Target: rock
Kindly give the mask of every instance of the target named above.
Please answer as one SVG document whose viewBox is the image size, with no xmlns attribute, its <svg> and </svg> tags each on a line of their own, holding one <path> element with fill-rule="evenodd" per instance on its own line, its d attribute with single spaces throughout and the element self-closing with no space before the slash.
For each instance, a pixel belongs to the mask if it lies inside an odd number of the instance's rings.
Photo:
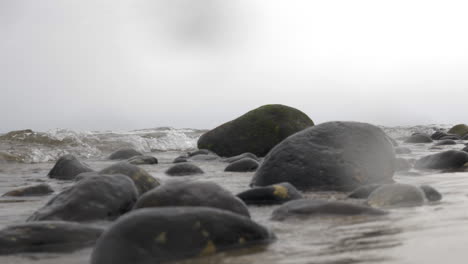
<svg viewBox="0 0 468 264">
<path fill-rule="evenodd" d="M 137 199 L 137 191 L 133 182 L 126 175 L 98 175 L 97 173 L 93 176 L 89 176 L 79 181 L 74 185 L 63 191 L 54 197 L 45 205 L 28 218 L 28 221 L 58 220 L 82 222 L 83 221 L 108 220 L 112 220 L 129 211 L 133 206 Z"/>
<path fill-rule="evenodd" d="M 21 157 L 8 153 L 4 152 L 0 152 L 0 165 L 1 163 L 12 162 L 23 162 L 23 159 Z"/>
<path fill-rule="evenodd" d="M 460 139 L 464 140 L 468 140 L 468 134 L 465 135 Z"/>
<path fill-rule="evenodd" d="M 373 191 L 383 185 L 381 184 L 369 184 L 357 188 L 351 192 L 348 196 L 348 198 L 363 199 L 367 199 L 369 196 Z"/>
<path fill-rule="evenodd" d="M 160 185 L 159 181 L 153 177 L 147 172 L 143 169 L 139 167 L 124 161 L 113 164 L 99 172 L 101 174 L 122 174 L 127 176 L 131 178 L 135 184 L 140 195 Z"/>
<path fill-rule="evenodd" d="M 435 132 L 431 135 L 431 139 L 436 140 L 438 140 L 442 138 L 443 137 L 448 136 L 448 134 L 442 131 L 437 131 Z"/>
<path fill-rule="evenodd" d="M 21 253 L 67 252 L 73 251 L 94 245 L 96 241 L 102 233 L 103 229 L 76 223 L 57 221 L 44 221 L 42 222 L 24 223 L 6 227 L 0 231 L 0 255 L 15 254 Z"/>
<path fill-rule="evenodd" d="M 150 156 L 141 155 L 139 156 L 135 156 L 127 160 L 128 163 L 135 165 L 141 165 L 145 164 L 149 165 L 154 164 L 158 164 L 158 161 L 156 157 Z"/>
<path fill-rule="evenodd" d="M 193 164 L 189 163 L 180 163 L 175 165 L 170 168 L 165 172 L 167 175 L 174 176 L 185 176 L 199 174 L 203 174 L 204 172 L 197 166 Z"/>
<path fill-rule="evenodd" d="M 385 184 L 381 186 L 372 192 L 369 196 L 367 202 L 370 206 L 379 208 L 392 207 L 400 207 L 419 206 L 423 204 L 425 196 L 424 192 L 419 188 L 415 186 L 407 184 L 396 183 L 394 184 Z"/>
<path fill-rule="evenodd" d="M 212 151 L 207 149 L 201 149 L 197 150 L 193 152 L 188 152 L 188 157 L 190 157 L 198 155 L 215 155 L 217 154 Z"/>
<path fill-rule="evenodd" d="M 411 169 L 412 167 L 412 166 L 408 160 L 401 158 L 396 158 L 396 165 L 395 167 L 396 171 L 400 172 L 401 171 L 407 171 Z"/>
<path fill-rule="evenodd" d="M 230 212 L 217 209 L 201 207 L 169 207 L 154 209 L 143 209 L 137 210 L 121 218 L 102 235 L 95 246 L 91 259 L 91 264 L 102 264 L 106 263 L 121 264 L 137 263 L 141 264 L 162 263 L 189 258 L 209 255 L 228 250 L 237 249 L 266 244 L 274 241 L 275 236 L 262 226 L 246 218 Z"/>
<path fill-rule="evenodd" d="M 467 152 L 452 150 L 426 156 L 416 161 L 415 168 L 418 169 L 455 169 L 460 168 L 464 166 L 464 164 L 468 162 L 468 154 Z"/>
<path fill-rule="evenodd" d="M 439 139 L 440 140 L 461 140 L 461 137 L 457 135 L 448 135 L 446 136 L 445 136 Z"/>
<path fill-rule="evenodd" d="M 255 160 L 258 161 L 260 160 L 255 154 L 247 152 L 239 155 L 228 158 L 223 159 L 224 162 L 232 163 L 236 161 L 240 160 L 244 158 L 250 158 Z"/>
<path fill-rule="evenodd" d="M 127 159 L 131 158 L 135 156 L 140 156 L 144 155 L 140 152 L 132 148 L 122 148 L 112 153 L 109 157 L 110 160 L 116 160 L 121 159 L 119 160 Z"/>
<path fill-rule="evenodd" d="M 259 163 L 255 160 L 250 158 L 243 158 L 243 159 L 236 161 L 228 165 L 225 169 L 225 171 L 230 172 L 247 172 L 254 171 L 259 167 Z"/>
<path fill-rule="evenodd" d="M 432 202 L 435 201 L 439 201 L 442 199 L 442 195 L 435 189 L 429 185 L 421 185 L 420 187 L 423 191 L 427 200 Z"/>
<path fill-rule="evenodd" d="M 433 142 L 433 141 L 429 135 L 423 134 L 414 134 L 412 135 L 403 142 L 408 143 L 429 143 Z"/>
<path fill-rule="evenodd" d="M 394 149 L 396 154 L 410 154 L 412 153 L 411 149 L 410 149 L 406 147 L 398 147 Z"/>
<path fill-rule="evenodd" d="M 393 182 L 392 177 L 394 173 L 395 156 L 392 144 L 387 140 L 384 132 L 379 128 L 370 124 L 353 122 L 328 122 L 307 129 L 289 137 L 275 147 L 267 156 L 257 171 L 252 181 L 252 186 L 264 186 L 287 181 L 300 190 L 314 189 L 331 190 L 352 190 L 360 186 L 373 183 Z"/>
<path fill-rule="evenodd" d="M 134 206 L 135 209 L 139 208 L 154 207 L 194 206 L 211 207 L 229 211 L 248 217 L 250 217 L 249 211 L 243 202 L 238 198 L 225 189 L 213 182 L 193 181 L 173 181 L 162 185 L 142 195 Z"/>
<path fill-rule="evenodd" d="M 465 124 L 458 124 L 451 128 L 448 132 L 450 134 L 454 134 L 459 136 L 462 137 L 467 134 L 468 134 L 468 126 Z"/>
<path fill-rule="evenodd" d="M 24 196 L 38 196 L 47 195 L 54 192 L 54 190 L 47 184 L 40 184 L 38 185 L 30 186 L 17 189 L 8 192 L 1 196 L 13 196 L 17 197 Z"/>
<path fill-rule="evenodd" d="M 315 200 L 303 199 L 297 200 L 291 201 L 285 204 L 273 211 L 271 219 L 274 220 L 281 221 L 291 217 L 303 217 L 335 215 L 347 216 L 364 215 L 382 215 L 387 213 L 384 211 L 366 206 L 351 203 L 336 201 Z"/>
<path fill-rule="evenodd" d="M 190 160 L 197 161 L 210 161 L 220 159 L 218 158 L 220 157 L 215 154 L 199 154 L 190 157 Z"/>
<path fill-rule="evenodd" d="M 78 160 L 75 156 L 68 154 L 60 157 L 52 169 L 48 174 L 48 177 L 63 180 L 73 180 L 78 174 L 86 172 L 91 172 L 93 171 L 89 166 L 82 162 Z"/>
<path fill-rule="evenodd" d="M 464 147 L 461 151 L 466 152 L 468 152 L 468 146 Z"/>
<path fill-rule="evenodd" d="M 236 119 L 226 123 L 202 135 L 198 141 L 198 148 L 203 148 L 208 149 L 223 157 L 230 157 L 244 153 L 249 152 L 261 157 L 265 156 L 272 148 L 284 139 L 293 134 L 306 128 L 314 125 L 311 119 L 305 114 L 297 109 L 282 105 L 265 105 L 247 113 Z"/>
<path fill-rule="evenodd" d="M 293 200 L 302 199 L 303 197 L 302 195 L 295 187 L 288 183 L 281 183 L 279 184 L 262 187 L 253 188 L 249 190 L 237 194 L 237 196 L 247 204 L 252 205 L 261 205 L 282 204 L 289 201 Z"/>
<path fill-rule="evenodd" d="M 183 156 L 178 156 L 180 157 L 175 158 L 173 162 L 173 163 L 177 163 L 188 162 L 188 161 L 187 157 Z"/>
<path fill-rule="evenodd" d="M 458 144 L 453 140 L 449 139 L 443 139 L 445 140 L 441 140 L 434 144 L 435 146 L 448 145 L 454 145 Z"/>
</svg>

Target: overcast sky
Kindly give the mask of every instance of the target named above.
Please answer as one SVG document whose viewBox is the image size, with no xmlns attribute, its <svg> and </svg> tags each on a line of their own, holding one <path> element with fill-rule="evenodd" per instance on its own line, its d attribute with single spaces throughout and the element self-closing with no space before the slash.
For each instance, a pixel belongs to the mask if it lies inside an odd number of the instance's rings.
<svg viewBox="0 0 468 264">
<path fill-rule="evenodd" d="M 468 21 L 466 1 L 420 1 L 330 0 L 326 1 L 296 0 L 132 0 L 125 1 L 111 0 L 0 0 L 0 131 L 29 128 L 40 130 L 59 128 L 90 130 L 147 128 L 161 126 L 211 128 L 264 104 L 279 103 L 295 107 L 306 113 L 317 123 L 333 120 L 353 120 L 385 125 L 399 125 L 468 122 L 467 106 L 468 98 Z"/>
</svg>

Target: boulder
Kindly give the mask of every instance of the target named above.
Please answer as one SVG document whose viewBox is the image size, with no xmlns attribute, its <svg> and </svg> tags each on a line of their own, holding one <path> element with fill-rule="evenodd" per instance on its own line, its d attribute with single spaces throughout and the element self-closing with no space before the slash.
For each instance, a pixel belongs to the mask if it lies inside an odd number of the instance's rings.
<svg viewBox="0 0 468 264">
<path fill-rule="evenodd" d="M 367 200 L 367 204 L 373 207 L 381 208 L 390 207 L 402 207 L 419 206 L 423 204 L 425 200 L 425 195 L 422 189 L 416 186 L 410 185 L 408 184 L 397 183 L 393 184 L 385 184 L 374 190 L 369 196 Z"/>
<path fill-rule="evenodd" d="M 250 217 L 249 211 L 243 202 L 238 198 L 225 189 L 213 182 L 193 181 L 171 181 L 156 188 L 148 192 L 141 196 L 133 208 L 160 207 L 193 206 L 211 207 L 229 211 L 248 217 Z"/>
<path fill-rule="evenodd" d="M 4 152 L 0 152 L 0 164 L 3 163 L 18 162 L 23 162 L 23 158 L 22 158 L 19 156 L 12 154 Z"/>
<path fill-rule="evenodd" d="M 313 121 L 305 114 L 297 109 L 282 105 L 265 105 L 247 113 L 236 119 L 207 132 L 200 137 L 198 141 L 198 148 L 202 148 L 211 150 L 220 156 L 229 157 L 235 156 L 246 152 L 250 152 L 258 156 L 263 157 L 277 144 L 289 136 L 306 128 L 314 125 Z"/>
<path fill-rule="evenodd" d="M 428 185 L 421 185 L 420 187 L 423 191 L 427 200 L 432 202 L 436 201 L 440 201 L 442 199 L 442 195 L 435 189 L 432 186 Z"/>
<path fill-rule="evenodd" d="M 237 194 L 237 196 L 247 204 L 252 205 L 261 205 L 282 204 L 289 201 L 293 200 L 302 199 L 303 197 L 302 195 L 295 187 L 288 183 L 281 183 L 279 184 L 262 187 L 253 188 L 249 190 Z"/>
<path fill-rule="evenodd" d="M 445 136 L 440 138 L 439 140 L 461 140 L 462 138 L 460 136 L 456 135 L 447 135 Z"/>
<path fill-rule="evenodd" d="M 15 189 L 8 192 L 2 195 L 3 196 L 13 196 L 17 197 L 28 196 L 40 196 L 47 195 L 54 192 L 54 190 L 47 184 L 39 184 L 37 185 L 31 186 Z"/>
<path fill-rule="evenodd" d="M 179 163 L 188 162 L 188 160 L 186 156 L 180 156 L 176 158 L 175 158 L 173 162 L 174 163 Z"/>
<path fill-rule="evenodd" d="M 150 156 L 141 155 L 139 156 L 135 156 L 131 158 L 128 159 L 127 162 L 134 165 L 142 165 L 146 164 L 147 165 L 158 164 L 158 161 L 156 157 Z"/>
<path fill-rule="evenodd" d="M 160 182 L 143 169 L 137 166 L 131 164 L 125 161 L 123 161 L 111 165 L 111 166 L 105 168 L 98 173 L 103 174 L 107 174 L 111 175 L 116 174 L 122 174 L 127 176 L 132 179 L 135 184 L 140 195 L 160 185 Z"/>
<path fill-rule="evenodd" d="M 274 220 L 281 221 L 291 217 L 301 217 L 324 216 L 344 216 L 367 215 L 382 215 L 387 213 L 384 211 L 366 206 L 350 203 L 338 201 L 312 200 L 306 199 L 301 199 L 288 202 L 273 211 L 271 219 Z"/>
<path fill-rule="evenodd" d="M 455 145 L 457 144 L 454 140 L 450 139 L 443 139 L 445 140 L 441 140 L 437 142 L 434 144 L 435 146 L 450 145 Z"/>
<path fill-rule="evenodd" d="M 174 176 L 186 176 L 199 174 L 203 174 L 204 172 L 197 166 L 193 164 L 189 163 L 178 163 L 170 168 L 165 172 L 167 175 Z"/>
<path fill-rule="evenodd" d="M 197 155 L 191 156 L 189 159 L 193 161 L 211 161 L 219 159 L 219 158 L 220 157 L 215 154 L 199 154 Z"/>
<path fill-rule="evenodd" d="M 357 188 L 351 192 L 348 196 L 348 198 L 363 199 L 367 199 L 369 196 L 373 191 L 383 185 L 381 184 L 369 184 Z"/>
<path fill-rule="evenodd" d="M 143 155 L 142 153 L 132 148 L 122 148 L 112 153 L 109 157 L 110 160 L 122 160 L 131 158 L 135 156 L 139 156 Z"/>
<path fill-rule="evenodd" d="M 94 227 L 76 223 L 57 221 L 44 221 L 42 222 L 36 222 L 24 223 L 6 227 L 0 231 L 0 255 L 24 253 L 32 253 L 36 252 L 40 253 L 49 252 L 69 252 L 84 248 L 93 246 L 103 231 L 103 228 Z"/>
<path fill-rule="evenodd" d="M 102 264 L 106 263 L 119 264 L 140 263 L 138 264 L 164 263 L 177 260 L 209 255 L 228 250 L 245 248 L 257 245 L 265 245 L 275 240 L 275 236 L 262 226 L 245 217 L 218 209 L 202 207 L 168 207 L 156 209 L 150 208 L 136 210 L 122 217 L 101 236 L 94 249 L 91 259 L 91 264 Z"/>
<path fill-rule="evenodd" d="M 437 131 L 435 132 L 431 135 L 431 139 L 436 140 L 438 140 L 442 138 L 443 137 L 448 136 L 448 134 L 442 131 Z"/>
<path fill-rule="evenodd" d="M 240 160 L 244 158 L 249 158 L 253 159 L 257 161 L 261 161 L 260 160 L 255 154 L 247 152 L 239 155 L 228 158 L 223 159 L 224 162 L 232 163 L 233 162 Z"/>
<path fill-rule="evenodd" d="M 459 136 L 462 137 L 467 134 L 468 134 L 468 126 L 465 124 L 459 124 L 454 126 L 447 132 L 450 134 L 454 134 Z"/>
<path fill-rule="evenodd" d="M 442 152 L 426 156 L 416 161 L 415 166 L 416 169 L 456 169 L 460 168 L 464 166 L 464 164 L 468 162 L 468 153 L 463 151 L 450 150 Z"/>
<path fill-rule="evenodd" d="M 132 208 L 137 199 L 137 190 L 133 182 L 126 175 L 100 175 L 96 173 L 94 176 L 88 176 L 57 195 L 50 200 L 41 208 L 28 218 L 28 221 L 58 220 L 82 222 L 82 221 L 113 220 L 128 211 Z"/>
<path fill-rule="evenodd" d="M 91 172 L 93 171 L 89 166 L 82 162 L 78 160 L 74 155 L 68 154 L 60 157 L 54 166 L 48 174 L 48 177 L 63 180 L 73 180 L 78 174 L 86 172 Z"/>
<path fill-rule="evenodd" d="M 200 149 L 192 152 L 188 152 L 187 154 L 189 158 L 190 157 L 198 155 L 215 155 L 217 154 L 212 151 L 207 149 Z"/>
<path fill-rule="evenodd" d="M 254 171 L 259 167 L 259 163 L 255 160 L 250 158 L 244 158 L 239 160 L 238 160 L 228 165 L 225 169 L 226 172 L 249 172 Z"/>
<path fill-rule="evenodd" d="M 403 142 L 408 143 L 429 143 L 433 142 L 433 141 L 429 135 L 423 134 L 414 134 L 412 135 Z"/>
<path fill-rule="evenodd" d="M 395 156 L 392 144 L 388 141 L 384 132 L 379 128 L 370 124 L 353 122 L 328 122 L 304 130 L 289 137 L 279 144 L 268 154 L 256 173 L 252 181 L 252 186 L 264 186 L 287 181 L 300 190 L 316 189 L 327 190 L 352 190 L 360 186 L 372 183 L 392 182 L 395 168 Z"/>
</svg>

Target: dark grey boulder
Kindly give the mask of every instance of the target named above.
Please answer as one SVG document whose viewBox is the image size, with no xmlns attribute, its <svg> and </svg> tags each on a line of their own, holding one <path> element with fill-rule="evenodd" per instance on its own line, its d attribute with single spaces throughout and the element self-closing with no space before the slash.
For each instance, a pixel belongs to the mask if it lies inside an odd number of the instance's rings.
<svg viewBox="0 0 468 264">
<path fill-rule="evenodd" d="M 367 200 L 367 204 L 373 207 L 379 208 L 394 207 L 403 207 L 418 206 L 422 205 L 425 201 L 425 195 L 422 189 L 416 186 L 408 184 L 396 183 L 394 184 L 385 184 L 374 190 L 369 196 Z"/>
<path fill-rule="evenodd" d="M 254 205 L 261 205 L 282 204 L 289 201 L 293 200 L 302 199 L 303 197 L 302 195 L 295 187 L 288 183 L 282 183 L 269 186 L 252 188 L 252 189 L 237 194 L 237 196 L 247 204 Z"/>
<path fill-rule="evenodd" d="M 440 138 L 439 140 L 461 140 L 462 138 L 460 136 L 456 135 L 447 135 L 445 136 Z"/>
<path fill-rule="evenodd" d="M 196 182 L 192 181 L 171 181 L 156 188 L 146 193 L 140 197 L 134 207 L 135 209 L 139 208 L 154 207 L 187 206 L 194 206 L 211 207 L 229 211 L 248 217 L 250 217 L 249 211 L 242 201 L 228 191 L 217 184 L 212 182 L 204 182 L 200 181 Z"/>
<path fill-rule="evenodd" d="M 443 139 L 445 140 L 441 140 L 439 141 L 434 144 L 435 146 L 448 145 L 455 145 L 457 144 L 454 140 L 450 139 Z"/>
<path fill-rule="evenodd" d="M 107 174 L 111 175 L 116 174 L 122 174 L 128 176 L 135 184 L 137 188 L 140 195 L 160 185 L 160 182 L 143 169 L 135 165 L 129 163 L 125 161 L 123 161 L 111 165 L 111 166 L 105 168 L 98 173 L 103 174 Z"/>
<path fill-rule="evenodd" d="M 415 164 L 415 168 L 420 169 L 456 169 L 460 168 L 464 166 L 464 164 L 468 162 L 468 153 L 463 151 L 450 150 L 426 156 L 418 160 Z"/>
<path fill-rule="evenodd" d="M 78 160 L 75 156 L 68 154 L 60 157 L 54 166 L 48 174 L 48 177 L 63 180 L 73 180 L 78 174 L 86 172 L 91 172 L 93 171 L 89 166 L 82 162 Z"/>
<path fill-rule="evenodd" d="M 15 189 L 8 192 L 2 195 L 3 196 L 13 196 L 17 197 L 26 196 L 40 196 L 47 195 L 54 192 L 54 190 L 47 184 L 40 184 L 32 186 L 31 186 Z"/>
<path fill-rule="evenodd" d="M 178 163 L 170 168 L 165 172 L 167 175 L 174 176 L 186 176 L 199 174 L 203 174 L 204 172 L 197 166 L 193 164 L 189 163 Z"/>
<path fill-rule="evenodd" d="M 259 163 L 255 160 L 250 158 L 245 158 L 238 160 L 228 165 L 225 169 L 225 171 L 230 172 L 249 172 L 254 171 L 259 167 Z"/>
<path fill-rule="evenodd" d="M 468 146 L 464 147 L 461 151 L 466 152 L 468 152 Z"/>
<path fill-rule="evenodd" d="M 256 173 L 252 181 L 252 186 L 264 186 L 287 181 L 300 190 L 314 189 L 333 190 L 352 190 L 360 186 L 372 183 L 392 182 L 395 166 L 395 156 L 392 144 L 388 141 L 385 133 L 379 128 L 370 124 L 353 122 L 328 122 L 306 129 L 291 136 L 280 143 L 268 154 Z"/>
<path fill-rule="evenodd" d="M 304 113 L 294 108 L 278 104 L 274 105 L 265 105 L 251 111 L 237 118 L 203 134 L 198 141 L 198 148 L 208 149 L 223 157 L 232 157 L 246 152 L 250 152 L 260 157 L 265 156 L 273 147 L 286 138 L 291 135 L 306 128 L 314 125 L 313 121 Z"/>
<path fill-rule="evenodd" d="M 442 196 L 436 189 L 429 185 L 421 185 L 420 187 L 423 191 L 427 200 L 432 202 L 436 201 L 440 201 L 442 198 Z"/>
<path fill-rule="evenodd" d="M 369 184 L 357 188 L 351 192 L 348 196 L 348 198 L 363 199 L 367 199 L 368 197 L 373 191 L 383 185 L 381 184 Z"/>
<path fill-rule="evenodd" d="M 158 164 L 158 161 L 156 157 L 150 156 L 141 155 L 139 156 L 135 156 L 131 158 L 128 159 L 127 162 L 134 165 L 147 165 Z"/>
<path fill-rule="evenodd" d="M 436 140 L 442 139 L 441 138 L 450 135 L 445 132 L 441 131 L 437 131 L 435 132 L 431 135 L 431 139 Z"/>
<path fill-rule="evenodd" d="M 200 149 L 192 152 L 188 152 L 187 154 L 189 158 L 190 157 L 198 155 L 215 155 L 217 154 L 212 151 L 207 149 Z"/>
<path fill-rule="evenodd" d="M 101 236 L 94 249 L 91 259 L 91 264 L 127 264 L 132 263 L 145 264 L 164 263 L 177 260 L 209 255 L 228 250 L 238 249 L 267 244 L 275 240 L 275 236 L 264 227 L 247 218 L 230 212 L 212 208 L 200 207 L 168 207 L 164 208 L 150 208 L 136 210 L 122 217 Z"/>
<path fill-rule="evenodd" d="M 103 233 L 103 229 L 99 228 L 71 222 L 53 221 L 45 221 L 41 222 L 24 223 L 6 227 L 0 231 L 0 255 L 24 253 L 28 253 L 63 252 L 69 252 L 93 246 L 98 238 Z"/>
<path fill-rule="evenodd" d="M 288 202 L 273 211 L 271 219 L 274 220 L 281 221 L 291 217 L 301 217 L 324 216 L 330 215 L 341 216 L 370 215 L 381 215 L 386 214 L 386 212 L 378 209 L 352 203 L 337 201 L 313 200 L 305 199 L 301 199 Z"/>
<path fill-rule="evenodd" d="M 412 135 L 403 142 L 408 143 L 429 143 L 433 142 L 433 141 L 429 135 L 423 134 L 414 134 Z"/>
<path fill-rule="evenodd" d="M 88 176 L 57 195 L 50 200 L 41 208 L 28 218 L 28 221 L 58 220 L 82 222 L 83 221 L 108 220 L 113 220 L 128 211 L 132 208 L 137 199 L 137 190 L 133 182 L 126 175 L 100 175 L 96 173 L 94 176 Z"/>
<path fill-rule="evenodd" d="M 255 160 L 258 161 L 260 160 L 255 154 L 247 152 L 239 155 L 228 158 L 223 159 L 224 162 L 232 163 L 236 161 L 240 160 L 244 158 L 250 158 Z"/>
<path fill-rule="evenodd" d="M 179 163 L 188 162 L 188 158 L 185 156 L 180 156 L 176 158 L 175 158 L 173 162 L 174 163 Z"/>
<path fill-rule="evenodd" d="M 211 161 L 219 159 L 219 158 L 220 157 L 215 154 L 199 154 L 197 155 L 191 156 L 189 159 L 193 161 Z"/>
<path fill-rule="evenodd" d="M 109 157 L 109 159 L 113 160 L 117 160 L 119 159 L 124 160 L 122 159 L 127 159 L 131 158 L 135 156 L 139 156 L 143 155 L 142 153 L 132 148 L 122 148 L 112 153 Z"/>
<path fill-rule="evenodd" d="M 396 148 L 395 149 L 395 153 L 398 154 L 410 154 L 412 153 L 411 149 L 410 149 L 406 147 L 398 147 Z"/>
</svg>

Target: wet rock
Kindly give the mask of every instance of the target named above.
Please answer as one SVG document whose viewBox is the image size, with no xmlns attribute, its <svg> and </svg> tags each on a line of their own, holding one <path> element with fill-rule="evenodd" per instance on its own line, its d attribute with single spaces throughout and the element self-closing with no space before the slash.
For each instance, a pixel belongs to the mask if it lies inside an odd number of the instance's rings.
<svg viewBox="0 0 468 264">
<path fill-rule="evenodd" d="M 419 206 L 424 203 L 425 194 L 421 189 L 416 186 L 411 185 L 407 184 L 396 183 L 394 184 L 385 184 L 381 186 L 372 192 L 369 196 L 367 202 L 370 206 L 379 208 L 392 207 L 400 207 Z"/>
<path fill-rule="evenodd" d="M 260 160 L 255 154 L 247 152 L 239 155 L 228 158 L 223 159 L 224 162 L 232 163 L 236 161 L 240 160 L 244 158 L 250 158 L 255 160 L 258 161 Z"/>
<path fill-rule="evenodd" d="M 173 181 L 162 185 L 148 192 L 141 196 L 133 208 L 159 207 L 180 206 L 194 206 L 211 207 L 229 211 L 248 217 L 250 217 L 249 211 L 243 202 L 238 198 L 214 182 Z"/>
<path fill-rule="evenodd" d="M 170 168 L 165 172 L 167 175 L 174 176 L 186 176 L 190 175 L 203 174 L 204 172 L 197 166 L 193 164 L 189 163 L 180 163 L 175 165 Z"/>
<path fill-rule="evenodd" d="M 436 140 L 438 140 L 442 138 L 443 137 L 448 136 L 448 134 L 442 131 L 437 131 L 435 132 L 431 135 L 431 139 Z"/>
<path fill-rule="evenodd" d="M 250 158 L 243 158 L 243 159 L 235 161 L 228 165 L 225 169 L 225 171 L 230 172 L 247 172 L 254 171 L 259 167 L 259 163 L 255 160 Z"/>
<path fill-rule="evenodd" d="M 200 149 L 192 152 L 188 152 L 188 157 L 190 157 L 198 155 L 215 155 L 217 154 L 212 151 L 207 149 Z"/>
<path fill-rule="evenodd" d="M 468 134 L 467 134 L 462 137 L 460 138 L 463 140 L 468 140 Z"/>
<path fill-rule="evenodd" d="M 468 134 L 468 126 L 465 124 L 460 124 L 453 126 L 448 132 L 449 134 L 453 134 L 457 135 L 461 137 L 466 136 L 464 135 Z"/>
<path fill-rule="evenodd" d="M 429 135 L 423 134 L 414 134 L 412 135 L 403 142 L 408 143 L 429 143 L 433 142 L 433 141 Z"/>
<path fill-rule="evenodd" d="M 398 147 L 396 148 L 395 149 L 395 153 L 398 154 L 410 154 L 412 153 L 411 149 L 410 149 L 406 147 Z"/>
<path fill-rule="evenodd" d="M 180 156 L 176 158 L 175 158 L 173 162 L 173 163 L 177 163 L 188 162 L 188 160 L 186 156 Z"/>
<path fill-rule="evenodd" d="M 274 220 L 281 221 L 291 217 L 307 217 L 316 216 L 339 215 L 343 216 L 366 215 L 382 215 L 387 212 L 366 206 L 351 203 L 336 201 L 315 200 L 301 199 L 288 202 L 277 209 L 273 211 L 271 219 Z"/>
<path fill-rule="evenodd" d="M 14 162 L 23 162 L 23 159 L 21 157 L 8 153 L 4 152 L 0 152 L 0 165 L 1 163 Z"/>
<path fill-rule="evenodd" d="M 289 201 L 293 200 L 302 199 L 303 197 L 302 195 L 295 187 L 288 183 L 282 183 L 274 185 L 249 189 L 236 195 L 247 204 L 254 205 L 261 205 L 282 204 Z"/>
<path fill-rule="evenodd" d="M 348 196 L 348 198 L 363 199 L 367 199 L 369 196 L 373 191 L 383 185 L 381 184 L 369 184 L 357 188 L 351 192 Z"/>
<path fill-rule="evenodd" d="M 82 162 L 78 160 L 75 156 L 68 154 L 60 157 L 52 169 L 48 174 L 48 177 L 63 180 L 73 180 L 78 174 L 86 172 L 91 172 L 93 171 L 89 166 Z"/>
<path fill-rule="evenodd" d="M 443 139 L 445 140 L 441 140 L 434 144 L 435 146 L 448 145 L 454 145 L 458 144 L 453 140 L 449 139 Z"/>
<path fill-rule="evenodd" d="M 133 206 L 137 199 L 137 191 L 133 182 L 126 175 L 100 175 L 96 173 L 94 176 L 89 176 L 79 181 L 74 185 L 63 191 L 54 197 L 45 205 L 28 218 L 28 221 L 58 220 L 82 222 L 83 221 L 108 220 L 112 220 L 129 211 Z"/>
<path fill-rule="evenodd" d="M 461 140 L 461 137 L 457 135 L 449 135 L 445 136 L 439 139 L 442 140 Z"/>
<path fill-rule="evenodd" d="M 468 152 L 468 146 L 466 147 L 465 147 L 460 151 L 467 152 Z"/>
<path fill-rule="evenodd" d="M 421 185 L 420 187 L 424 193 L 427 200 L 432 202 L 436 201 L 440 201 L 442 199 L 442 195 L 435 189 L 432 186 L 428 185 Z"/>
<path fill-rule="evenodd" d="M 300 190 L 314 189 L 333 190 L 352 190 L 360 186 L 372 183 L 393 182 L 392 177 L 394 173 L 395 156 L 392 144 L 387 140 L 384 132 L 379 128 L 369 124 L 353 122 L 328 122 L 304 130 L 289 137 L 275 147 L 267 156 L 257 171 L 252 181 L 252 186 L 264 186 L 287 181 Z"/>
<path fill-rule="evenodd" d="M 147 165 L 158 164 L 158 161 L 156 157 L 150 156 L 141 155 L 139 156 L 135 156 L 127 160 L 128 163 L 135 165 L 142 165 L 146 164 Z"/>
<path fill-rule="evenodd" d="M 426 156 L 418 160 L 415 165 L 415 168 L 420 169 L 455 169 L 460 168 L 464 166 L 464 164 L 468 162 L 468 154 L 467 152 L 452 150 Z"/>
<path fill-rule="evenodd" d="M 395 167 L 396 171 L 400 172 L 401 171 L 407 171 L 411 169 L 412 167 L 411 163 L 407 160 L 402 158 L 396 158 L 396 165 Z"/>
<path fill-rule="evenodd" d="M 120 264 L 139 263 L 143 264 L 156 263 L 163 263 L 176 260 L 209 255 L 228 250 L 243 248 L 266 244 L 274 241 L 275 237 L 267 229 L 245 217 L 224 210 L 202 207 L 169 207 L 154 209 L 143 209 L 137 210 L 121 218 L 103 234 L 96 244 L 91 259 L 91 264 L 101 264 L 105 263 Z"/>
<path fill-rule="evenodd" d="M 135 156 L 140 156 L 144 155 L 140 152 L 132 148 L 122 148 L 124 149 L 120 149 L 112 153 L 109 157 L 110 160 L 116 160 L 121 159 L 119 160 L 127 159 L 131 158 Z"/>
<path fill-rule="evenodd" d="M 104 169 L 99 172 L 101 174 L 122 174 L 127 176 L 131 178 L 135 184 L 137 188 L 140 195 L 156 187 L 160 184 L 158 180 L 153 177 L 147 172 L 143 169 L 137 166 L 131 164 L 127 162 L 123 161 L 124 162 L 119 162 L 114 164 Z"/>
<path fill-rule="evenodd" d="M 103 229 L 76 223 L 57 221 L 44 221 L 40 222 L 25 223 L 6 227 L 0 231 L 0 255 L 24 253 L 45 252 L 68 252 L 73 251 L 94 245 L 96 241 L 102 233 Z"/>
<path fill-rule="evenodd" d="M 40 196 L 47 195 L 54 192 L 54 190 L 47 184 L 40 184 L 38 185 L 30 186 L 17 189 L 8 192 L 1 196 L 13 196 L 17 197 L 24 196 Z"/>
<path fill-rule="evenodd" d="M 232 121 L 226 123 L 202 135 L 198 141 L 198 147 L 211 150 L 221 156 L 226 157 L 232 157 L 246 152 L 250 152 L 258 156 L 263 157 L 276 145 L 284 139 L 293 134 L 306 128 L 314 125 L 311 119 L 305 114 L 297 109 L 282 105 L 266 105 L 257 108 Z"/>
<path fill-rule="evenodd" d="M 199 154 L 190 157 L 190 160 L 195 161 L 210 161 L 220 159 L 218 158 L 220 157 L 215 154 Z"/>
</svg>

